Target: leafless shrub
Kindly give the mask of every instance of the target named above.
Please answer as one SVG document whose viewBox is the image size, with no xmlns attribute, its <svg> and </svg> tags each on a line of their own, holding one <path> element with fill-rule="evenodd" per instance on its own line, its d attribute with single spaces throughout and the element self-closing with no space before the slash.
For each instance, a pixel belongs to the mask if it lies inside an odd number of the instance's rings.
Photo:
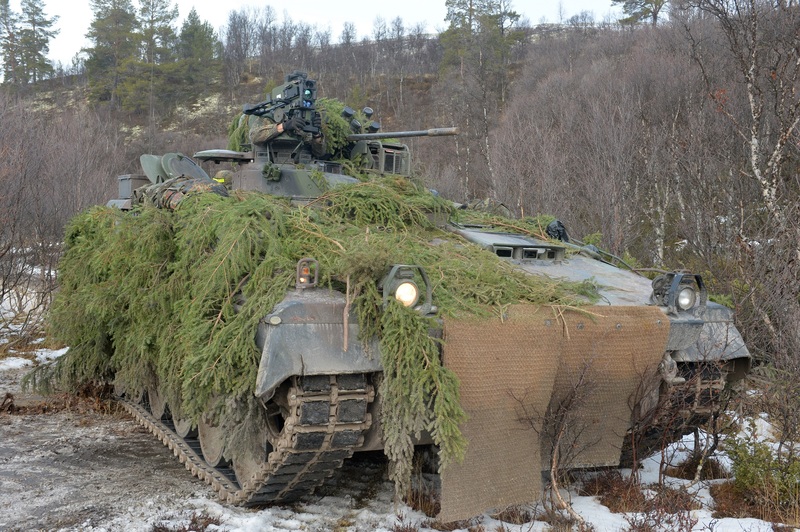
<svg viewBox="0 0 800 532">
<path fill-rule="evenodd" d="M 647 513 L 626 515 L 625 519 L 628 524 L 626 531 L 631 532 L 691 532 L 698 521 L 698 518 L 693 516 L 689 511 L 683 511 L 675 513 L 670 513 L 660 509 L 656 509 Z"/>
<path fill-rule="evenodd" d="M 632 427 L 624 442 L 621 460 L 623 466 L 632 468 L 632 476 L 637 478 L 640 461 L 655 452 L 660 452 L 659 485 L 663 485 L 665 476 L 678 471 L 685 479 L 688 474 L 696 482 L 720 474 L 718 464 L 710 458 L 720 445 L 720 436 L 734 423 L 734 419 L 724 415 L 732 400 L 739 397 L 733 389 L 723 389 L 726 374 L 724 363 L 708 362 L 682 363 L 677 374 L 685 379 L 685 383 L 670 385 L 661 383 L 657 399 L 648 399 L 642 392 L 652 386 L 652 380 L 642 379 L 642 384 L 630 398 L 632 409 Z M 690 457 L 678 468 L 672 466 L 676 449 L 670 450 L 670 445 L 690 433 L 694 434 L 694 445 Z M 701 429 L 705 435 L 701 439 Z M 638 408 L 642 405 L 649 405 L 644 408 Z"/>
<path fill-rule="evenodd" d="M 683 530 L 688 531 L 697 523 L 697 519 L 691 516 L 691 510 L 699 509 L 700 505 L 692 495 L 682 487 L 676 488 L 663 485 L 651 486 L 646 489 L 632 476 L 624 478 L 618 470 L 609 470 L 593 476 L 583 482 L 580 492 L 583 495 L 599 497 L 600 502 L 613 512 L 626 514 L 625 518 L 628 523 L 627 530 L 638 532 Z"/>
<path fill-rule="evenodd" d="M 538 434 L 541 441 L 543 465 L 547 467 L 550 474 L 549 484 L 544 496 L 544 509 L 549 519 L 557 521 L 562 512 L 566 513 L 568 521 L 582 525 L 586 522 L 563 497 L 561 488 L 568 480 L 568 470 L 578 456 L 596 442 L 585 441 L 582 437 L 586 428 L 585 423 L 578 415 L 578 411 L 587 401 L 591 395 L 595 386 L 590 377 L 591 371 L 591 364 L 587 362 L 578 369 L 569 386 L 554 392 L 545 415 L 531 410 L 524 397 L 517 398 L 519 415 L 518 421 Z"/>
<path fill-rule="evenodd" d="M 13 320 L 17 329 L 33 335 L 43 313 L 49 304 L 55 285 L 56 264 L 61 250 L 60 243 L 67 220 L 80 209 L 100 203 L 111 197 L 116 175 L 118 139 L 112 125 L 94 113 L 85 109 L 45 112 L 32 110 L 32 102 L 12 99 L 0 94 L 0 166 L 0 306 L 0 325 L 7 325 Z"/>
</svg>

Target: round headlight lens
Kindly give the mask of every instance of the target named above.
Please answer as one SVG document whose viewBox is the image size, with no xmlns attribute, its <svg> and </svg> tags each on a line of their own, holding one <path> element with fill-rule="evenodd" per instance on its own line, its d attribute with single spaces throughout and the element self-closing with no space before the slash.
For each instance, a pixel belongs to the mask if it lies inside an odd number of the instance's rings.
<svg viewBox="0 0 800 532">
<path fill-rule="evenodd" d="M 694 306 L 697 298 L 697 294 L 695 290 L 691 287 L 687 287 L 680 290 L 677 299 L 677 306 L 682 310 L 688 310 Z"/>
<path fill-rule="evenodd" d="M 406 307 L 411 307 L 418 301 L 419 291 L 415 283 L 408 281 L 404 281 L 398 285 L 394 293 L 394 297 L 402 304 Z"/>
</svg>

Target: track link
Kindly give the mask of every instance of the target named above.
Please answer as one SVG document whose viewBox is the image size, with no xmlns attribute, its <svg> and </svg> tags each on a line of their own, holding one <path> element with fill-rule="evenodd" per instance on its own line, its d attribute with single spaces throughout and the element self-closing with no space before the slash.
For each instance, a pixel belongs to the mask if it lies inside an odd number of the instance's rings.
<svg viewBox="0 0 800 532">
<path fill-rule="evenodd" d="M 240 483 L 230 467 L 211 467 L 203 457 L 198 437 L 181 438 L 175 431 L 171 420 L 155 418 L 143 402 L 137 402 L 121 397 L 120 402 L 130 414 L 170 449 L 192 474 L 208 483 L 218 492 L 220 499 L 231 504 L 247 506 L 260 506 L 272 503 L 292 501 L 311 493 L 363 444 L 365 431 L 371 426 L 371 415 L 367 412 L 369 403 L 374 400 L 374 390 L 366 375 L 350 375 L 298 377 L 293 379 L 284 399 L 289 408 L 281 432 L 271 440 L 272 450 L 265 461 L 255 468 L 249 478 Z"/>
</svg>

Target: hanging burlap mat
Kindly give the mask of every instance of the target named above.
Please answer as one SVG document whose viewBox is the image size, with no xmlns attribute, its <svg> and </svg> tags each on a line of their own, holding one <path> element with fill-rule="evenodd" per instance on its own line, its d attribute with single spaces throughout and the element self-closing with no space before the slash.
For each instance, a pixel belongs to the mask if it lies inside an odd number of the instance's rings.
<svg viewBox="0 0 800 532">
<path fill-rule="evenodd" d="M 581 401 L 570 413 L 569 431 L 562 443 L 578 451 L 564 456 L 571 459 L 571 466 L 616 464 L 635 398 L 639 394 L 643 377 L 650 380 L 663 355 L 669 328 L 668 318 L 656 307 L 586 307 L 577 312 L 530 305 L 512 305 L 506 309 L 503 320 L 444 320 L 444 364 L 457 374 L 461 382 L 461 403 L 469 418 L 461 428 L 468 442 L 465 460 L 460 464 L 451 464 L 442 474 L 441 514 L 437 517 L 443 522 L 465 519 L 490 509 L 539 500 L 542 492 L 541 471 L 548 470 L 553 427 L 541 425 L 580 380 Z"/>
</svg>

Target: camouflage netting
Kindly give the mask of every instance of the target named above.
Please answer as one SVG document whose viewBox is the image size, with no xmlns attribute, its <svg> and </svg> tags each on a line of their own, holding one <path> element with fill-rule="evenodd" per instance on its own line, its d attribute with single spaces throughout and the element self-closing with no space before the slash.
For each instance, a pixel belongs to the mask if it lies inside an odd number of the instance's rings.
<svg viewBox="0 0 800 532">
<path fill-rule="evenodd" d="M 451 216 L 451 205 L 404 178 L 387 178 L 335 188 L 308 207 L 291 207 L 286 200 L 256 193 L 233 193 L 229 198 L 207 193 L 187 196 L 173 212 L 145 206 L 132 214 L 105 207 L 91 208 L 72 219 L 65 236 L 66 251 L 59 268 L 60 289 L 51 311 L 51 335 L 71 347 L 67 355 L 35 375 L 35 385 L 72 389 L 87 382 L 108 382 L 125 391 L 145 390 L 158 380 L 171 407 L 194 420 L 215 405 L 220 415 L 231 415 L 252 397 L 260 355 L 254 341 L 258 322 L 293 286 L 297 260 L 309 256 L 319 259 L 320 284 L 344 292 L 347 286 L 359 318 L 363 337 L 379 337 L 385 375 L 381 385 L 387 453 L 395 463 L 393 476 L 402 488 L 408 480 L 412 433 L 428 430 L 441 448 L 443 463 L 463 457 L 465 442 L 457 425 L 465 419 L 459 403 L 458 379 L 439 362 L 439 346 L 429 335 L 430 319 L 391 303 L 385 310 L 377 285 L 393 263 L 419 264 L 428 271 L 440 317 L 495 317 L 497 309 L 514 302 L 578 305 L 594 292 L 592 285 L 557 282 L 523 274 L 492 254 L 433 226 L 428 215 Z"/>
<path fill-rule="evenodd" d="M 444 319 L 444 362 L 461 380 L 460 401 L 469 419 L 460 426 L 470 445 L 464 461 L 445 470 L 441 479 L 441 513 L 437 516 L 443 523 L 469 518 L 480 508 L 493 508 L 539 500 L 543 493 L 541 471 L 549 471 L 555 458 L 559 468 L 617 466 L 635 402 L 645 393 L 658 389 L 657 369 L 669 334 L 669 322 L 657 306 L 584 306 L 577 310 L 565 309 L 556 315 L 547 307 L 521 304 L 506 307 L 504 319 L 487 322 L 470 318 Z"/>
</svg>

